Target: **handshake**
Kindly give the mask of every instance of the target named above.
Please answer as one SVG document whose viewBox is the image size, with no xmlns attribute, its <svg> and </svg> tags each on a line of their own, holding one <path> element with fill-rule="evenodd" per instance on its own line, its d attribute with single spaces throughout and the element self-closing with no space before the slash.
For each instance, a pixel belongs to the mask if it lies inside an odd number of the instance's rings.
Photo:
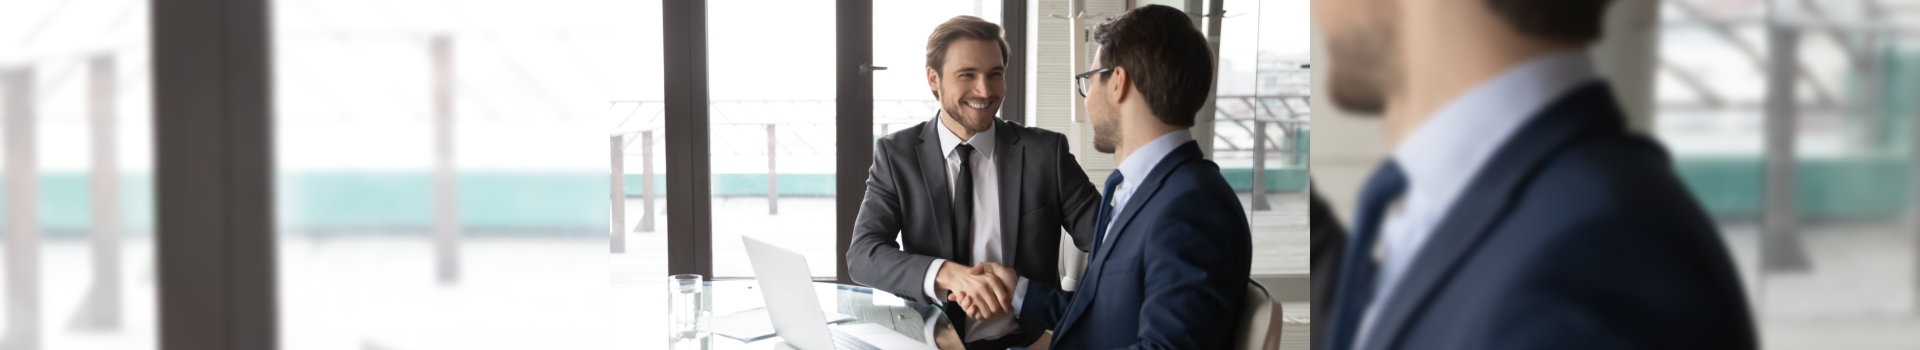
<svg viewBox="0 0 1920 350">
<path fill-rule="evenodd" d="M 1013 269 L 994 262 L 984 262 L 971 267 L 949 261 L 945 263 L 937 273 L 935 284 L 938 291 L 944 292 L 948 301 L 956 302 L 967 314 L 969 318 L 980 320 L 991 320 L 1011 316 L 1014 312 L 1012 302 L 1019 277 Z"/>
</svg>

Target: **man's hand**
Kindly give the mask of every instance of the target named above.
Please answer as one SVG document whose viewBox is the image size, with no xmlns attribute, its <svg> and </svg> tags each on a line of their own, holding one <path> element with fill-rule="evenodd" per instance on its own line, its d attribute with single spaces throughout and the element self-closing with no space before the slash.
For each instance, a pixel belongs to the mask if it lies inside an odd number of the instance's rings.
<svg viewBox="0 0 1920 350">
<path fill-rule="evenodd" d="M 949 261 L 944 263 L 936 275 L 935 287 L 938 292 L 947 293 L 948 300 L 958 302 L 973 318 L 982 319 L 980 315 L 997 315 L 1010 313 L 1012 287 L 993 274 L 971 274 L 972 268 Z M 1005 302 L 987 302 L 987 301 L 1005 300 Z"/>
<path fill-rule="evenodd" d="M 977 275 L 988 274 L 998 277 L 1011 293 L 1017 284 L 1019 277 L 1016 271 L 1010 268 L 1000 264 L 992 262 L 984 262 L 969 269 L 969 273 Z M 1011 303 L 1011 298 L 1009 297 L 1006 302 Z"/>
<path fill-rule="evenodd" d="M 972 268 L 949 261 L 944 263 L 936 275 L 935 287 L 938 292 L 947 293 L 947 299 L 958 303 L 966 310 L 970 317 L 977 319 L 989 319 L 982 316 L 997 316 L 1011 313 L 1012 284 L 1004 283 L 1002 279 L 992 273 L 982 274 L 972 273 Z"/>
<path fill-rule="evenodd" d="M 985 262 L 966 270 L 967 277 L 989 279 L 999 287 L 987 291 L 969 290 L 955 290 L 948 296 L 948 300 L 957 302 L 967 313 L 969 317 L 981 320 L 997 319 L 1009 316 L 1013 313 L 1012 298 L 1018 279 L 1017 273 L 1011 269 L 992 262 Z"/>
</svg>

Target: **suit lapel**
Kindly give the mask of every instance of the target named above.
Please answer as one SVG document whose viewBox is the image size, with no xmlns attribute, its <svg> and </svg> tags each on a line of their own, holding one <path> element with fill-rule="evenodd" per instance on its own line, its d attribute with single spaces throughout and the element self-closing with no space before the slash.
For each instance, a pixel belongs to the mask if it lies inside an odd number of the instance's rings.
<svg viewBox="0 0 1920 350">
<path fill-rule="evenodd" d="M 936 223 L 935 231 L 943 234 L 936 235 L 941 238 L 945 255 L 953 256 L 959 248 L 951 246 L 951 239 L 946 238 L 959 233 L 953 232 L 953 220 L 950 216 L 952 199 L 946 177 L 945 160 L 937 132 L 946 132 L 936 111 L 935 118 L 923 124 L 920 136 L 920 143 L 916 153 L 921 170 L 922 180 L 929 193 L 928 197 Z"/>
<path fill-rule="evenodd" d="M 1117 221 L 1109 228 L 1098 249 L 1093 253 L 1083 274 L 1082 287 L 1070 301 L 1068 311 L 1062 319 L 1063 324 L 1056 339 L 1062 339 L 1082 313 L 1088 308 L 1099 290 L 1103 270 L 1109 257 L 1135 215 L 1157 192 L 1162 186 L 1168 173 L 1181 164 L 1193 159 L 1202 157 L 1196 142 L 1189 142 L 1176 148 L 1157 163 L 1145 178 L 1138 182 L 1137 187 L 1128 199 L 1124 208 L 1116 214 Z"/>
<path fill-rule="evenodd" d="M 1518 130 L 1480 170 L 1464 192 L 1475 198 L 1455 202 L 1417 255 L 1390 298 L 1385 299 L 1373 329 L 1369 331 L 1366 349 L 1393 349 L 1413 318 L 1422 311 L 1436 291 L 1448 281 L 1464 259 L 1470 255 L 1510 208 L 1518 192 L 1545 163 L 1548 157 L 1571 143 L 1600 131 L 1609 131 L 1622 128 L 1619 111 L 1605 84 L 1594 83 L 1576 89 L 1533 116 L 1522 129 Z"/>
<path fill-rule="evenodd" d="M 1002 264 L 1010 268 L 1016 268 L 1020 238 L 1019 226 L 1022 200 L 1020 196 L 1024 182 L 1022 169 L 1024 152 L 1020 149 L 1019 136 L 1016 126 L 1004 121 L 996 120 L 996 148 L 995 153 L 998 176 L 1000 218 L 1001 224 Z"/>
<path fill-rule="evenodd" d="M 1116 214 L 1117 221 L 1110 228 L 1099 250 L 1094 256 L 1095 260 L 1103 263 L 1098 265 L 1104 267 L 1104 262 L 1110 257 L 1114 244 L 1106 244 L 1117 242 L 1138 211 L 1161 188 L 1167 174 L 1180 164 L 1198 156 L 1198 148 L 1196 142 L 1190 142 L 1177 147 L 1154 166 L 1145 179 L 1141 181 L 1128 199 L 1124 208 Z"/>
</svg>

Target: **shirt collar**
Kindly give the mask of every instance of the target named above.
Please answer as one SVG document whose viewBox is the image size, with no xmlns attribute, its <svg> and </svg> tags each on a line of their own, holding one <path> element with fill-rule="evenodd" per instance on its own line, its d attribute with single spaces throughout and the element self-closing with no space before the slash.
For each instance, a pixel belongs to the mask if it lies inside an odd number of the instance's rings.
<svg viewBox="0 0 1920 350">
<path fill-rule="evenodd" d="M 991 159 L 995 146 L 996 137 L 995 130 L 1000 122 L 996 119 L 990 125 L 988 129 L 974 134 L 967 142 L 971 146 L 986 159 Z M 937 116 L 933 126 L 938 128 L 937 132 L 941 145 L 942 155 L 951 155 L 962 141 L 938 119 L 945 116 Z"/>
<path fill-rule="evenodd" d="M 1190 131 L 1186 129 L 1180 129 L 1160 136 L 1134 151 L 1117 166 L 1123 177 L 1123 183 L 1135 183 L 1144 179 L 1152 169 L 1156 165 L 1176 148 L 1194 140 Z"/>
<path fill-rule="evenodd" d="M 1497 75 L 1450 102 L 1431 116 L 1396 149 L 1393 156 L 1408 176 L 1409 186 L 1406 201 L 1407 207 L 1446 208 L 1506 140 L 1536 113 L 1560 96 L 1596 77 L 1586 51 L 1575 49 L 1536 57 Z"/>
</svg>

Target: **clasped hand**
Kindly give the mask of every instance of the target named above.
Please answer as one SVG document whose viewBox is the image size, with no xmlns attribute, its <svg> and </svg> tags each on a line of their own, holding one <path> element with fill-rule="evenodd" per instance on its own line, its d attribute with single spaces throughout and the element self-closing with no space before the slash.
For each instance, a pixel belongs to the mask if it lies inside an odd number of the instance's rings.
<svg viewBox="0 0 1920 350">
<path fill-rule="evenodd" d="M 947 300 L 955 302 L 965 311 L 970 318 L 978 320 L 991 320 L 1009 316 L 1013 313 L 1012 301 L 1019 276 L 1014 270 L 994 262 L 984 262 L 970 268 L 949 261 L 947 266 L 940 271 L 943 276 L 950 273 L 946 287 L 950 292 L 947 296 Z"/>
</svg>

